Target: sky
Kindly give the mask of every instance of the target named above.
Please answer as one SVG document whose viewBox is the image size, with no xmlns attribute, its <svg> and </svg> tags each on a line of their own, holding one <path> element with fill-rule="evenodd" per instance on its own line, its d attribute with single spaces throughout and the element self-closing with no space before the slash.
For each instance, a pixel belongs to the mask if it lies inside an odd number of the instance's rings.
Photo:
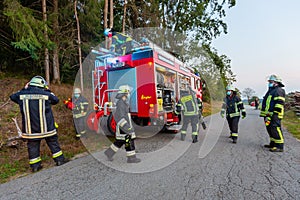
<svg viewBox="0 0 300 200">
<path fill-rule="evenodd" d="M 251 88 L 256 92 L 256 96 L 262 98 L 266 92 L 267 88 L 267 80 L 270 74 L 275 74 L 281 77 L 285 86 L 286 93 L 300 90 L 300 14 L 299 10 L 300 6 L 300 0 L 237 0 L 236 6 L 229 9 L 224 20 L 228 27 L 228 33 L 222 35 L 213 41 L 212 46 L 216 48 L 219 54 L 224 54 L 230 58 L 232 70 L 237 76 L 237 81 L 232 85 L 242 91 L 246 88 Z"/>
</svg>

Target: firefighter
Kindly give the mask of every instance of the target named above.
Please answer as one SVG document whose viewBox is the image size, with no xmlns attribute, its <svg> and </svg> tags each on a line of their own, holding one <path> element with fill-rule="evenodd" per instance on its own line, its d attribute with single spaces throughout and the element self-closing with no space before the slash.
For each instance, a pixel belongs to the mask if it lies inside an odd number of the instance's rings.
<svg viewBox="0 0 300 200">
<path fill-rule="evenodd" d="M 190 89 L 190 91 L 181 90 L 181 97 L 176 106 L 176 111 L 174 112 L 178 115 L 181 111 L 183 115 L 183 123 L 181 131 L 181 140 L 184 141 L 186 136 L 188 124 L 191 122 L 192 130 L 192 143 L 194 143 L 198 142 L 198 133 L 199 113 L 199 106 L 193 93 Z"/>
<path fill-rule="evenodd" d="M 19 105 L 22 116 L 22 138 L 27 140 L 27 144 L 29 157 L 29 162 L 32 172 L 36 172 L 42 169 L 40 153 L 40 144 L 42 139 L 45 139 L 47 144 L 52 152 L 52 157 L 56 163 L 57 167 L 68 161 L 65 159 L 59 144 L 58 139 L 57 132 L 51 106 L 57 104 L 60 100 L 48 89 L 48 85 L 44 78 L 40 76 L 34 76 L 30 81 L 24 88 L 16 93 L 11 95 L 10 99 Z"/>
<path fill-rule="evenodd" d="M 111 39 L 110 51 L 115 52 L 119 54 L 124 55 L 129 52 L 130 52 L 133 47 L 133 39 L 130 37 L 124 34 L 117 32 L 116 32 L 112 29 L 105 29 L 104 34 L 106 36 Z"/>
<path fill-rule="evenodd" d="M 81 94 L 81 90 L 78 88 L 74 88 L 74 95 L 72 99 L 73 104 L 74 108 L 72 109 L 73 113 L 73 119 L 76 131 L 76 138 L 79 139 L 82 135 L 86 133 L 85 121 L 88 107 L 88 102 L 86 98 L 82 95 Z"/>
<path fill-rule="evenodd" d="M 285 91 L 282 87 L 284 87 L 281 78 L 276 75 L 271 75 L 268 80 L 268 86 L 269 88 L 266 94 L 263 99 L 261 112 L 259 116 L 264 117 L 264 119 L 265 125 L 270 138 L 270 143 L 265 145 L 263 146 L 270 149 L 270 151 L 275 152 L 283 152 L 284 146 L 284 140 L 281 128 L 281 120 L 283 119 L 284 113 Z"/>
<path fill-rule="evenodd" d="M 240 117 L 240 111 L 242 114 L 242 118 L 243 120 L 246 116 L 246 112 L 243 104 L 241 100 L 236 94 L 235 89 L 230 85 L 229 84 L 226 88 L 226 96 L 223 103 L 221 113 L 220 113 L 223 118 L 224 116 L 226 111 L 226 118 L 229 126 L 230 132 L 230 136 L 229 136 L 233 141 L 233 143 L 237 143 L 238 133 L 238 125 Z"/>
<path fill-rule="evenodd" d="M 134 130 L 134 127 L 132 126 L 131 117 L 129 111 L 129 101 L 128 97 L 130 90 L 129 92 L 129 87 L 128 85 L 124 85 L 119 87 L 119 90 L 116 96 L 116 99 L 118 99 L 116 106 L 116 110 L 113 116 L 117 124 L 115 137 L 116 139 L 115 141 L 104 153 L 107 157 L 109 161 L 112 161 L 113 159 L 114 154 L 125 144 L 125 148 L 126 152 L 127 160 L 128 163 L 137 163 L 141 161 L 142 160 L 136 157 L 136 156 L 134 140 L 136 137 Z"/>
</svg>

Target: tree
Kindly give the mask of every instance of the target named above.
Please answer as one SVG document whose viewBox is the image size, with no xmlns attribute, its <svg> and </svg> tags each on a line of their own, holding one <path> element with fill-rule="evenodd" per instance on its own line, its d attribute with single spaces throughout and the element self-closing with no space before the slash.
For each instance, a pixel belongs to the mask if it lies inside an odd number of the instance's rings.
<svg viewBox="0 0 300 200">
<path fill-rule="evenodd" d="M 243 96 L 247 98 L 249 105 L 251 103 L 250 100 L 250 99 L 255 93 L 255 91 L 253 89 L 249 88 L 245 88 L 242 93 Z"/>
</svg>

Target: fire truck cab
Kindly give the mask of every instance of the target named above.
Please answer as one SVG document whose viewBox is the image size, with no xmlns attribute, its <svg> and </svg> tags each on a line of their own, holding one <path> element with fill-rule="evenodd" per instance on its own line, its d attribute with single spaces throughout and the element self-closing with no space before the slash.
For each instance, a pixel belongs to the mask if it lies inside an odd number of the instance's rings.
<svg viewBox="0 0 300 200">
<path fill-rule="evenodd" d="M 176 131 L 181 128 L 179 115 L 175 115 L 176 103 L 180 97 L 180 91 L 192 89 L 195 93 L 197 98 L 202 99 L 202 85 L 201 78 L 194 73 L 194 69 L 188 66 L 153 43 L 149 42 L 147 46 L 133 48 L 130 52 L 125 55 L 118 55 L 103 48 L 91 51 L 95 54 L 94 69 L 92 73 L 93 98 L 95 107 L 95 112 L 90 113 L 87 119 L 87 124 L 90 130 L 98 131 L 100 125 L 103 130 L 107 130 L 111 134 L 115 133 L 116 124 L 113 118 L 113 114 L 115 107 L 115 97 L 119 87 L 122 85 L 127 85 L 131 88 L 129 101 L 131 117 L 134 123 L 139 126 L 159 126 L 167 129 Z"/>
</svg>

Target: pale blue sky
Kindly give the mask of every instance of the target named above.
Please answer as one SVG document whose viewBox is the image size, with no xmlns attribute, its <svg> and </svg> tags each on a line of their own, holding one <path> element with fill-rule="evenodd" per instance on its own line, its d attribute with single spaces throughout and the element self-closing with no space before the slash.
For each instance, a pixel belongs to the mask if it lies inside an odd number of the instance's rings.
<svg viewBox="0 0 300 200">
<path fill-rule="evenodd" d="M 218 38 L 214 40 L 212 45 L 217 49 L 219 53 L 227 55 L 231 60 L 232 71 L 237 75 L 237 82 L 233 85 L 242 91 L 248 87 L 254 89 L 259 97 L 263 97 L 267 89 L 267 77 L 271 74 L 277 74 L 282 78 L 285 85 L 285 89 L 287 93 L 293 91 L 300 91 L 300 4 L 300 0 L 237 0 L 237 5 L 227 11 L 227 15 L 225 21 L 228 26 L 228 34 L 224 34 Z"/>
</svg>

